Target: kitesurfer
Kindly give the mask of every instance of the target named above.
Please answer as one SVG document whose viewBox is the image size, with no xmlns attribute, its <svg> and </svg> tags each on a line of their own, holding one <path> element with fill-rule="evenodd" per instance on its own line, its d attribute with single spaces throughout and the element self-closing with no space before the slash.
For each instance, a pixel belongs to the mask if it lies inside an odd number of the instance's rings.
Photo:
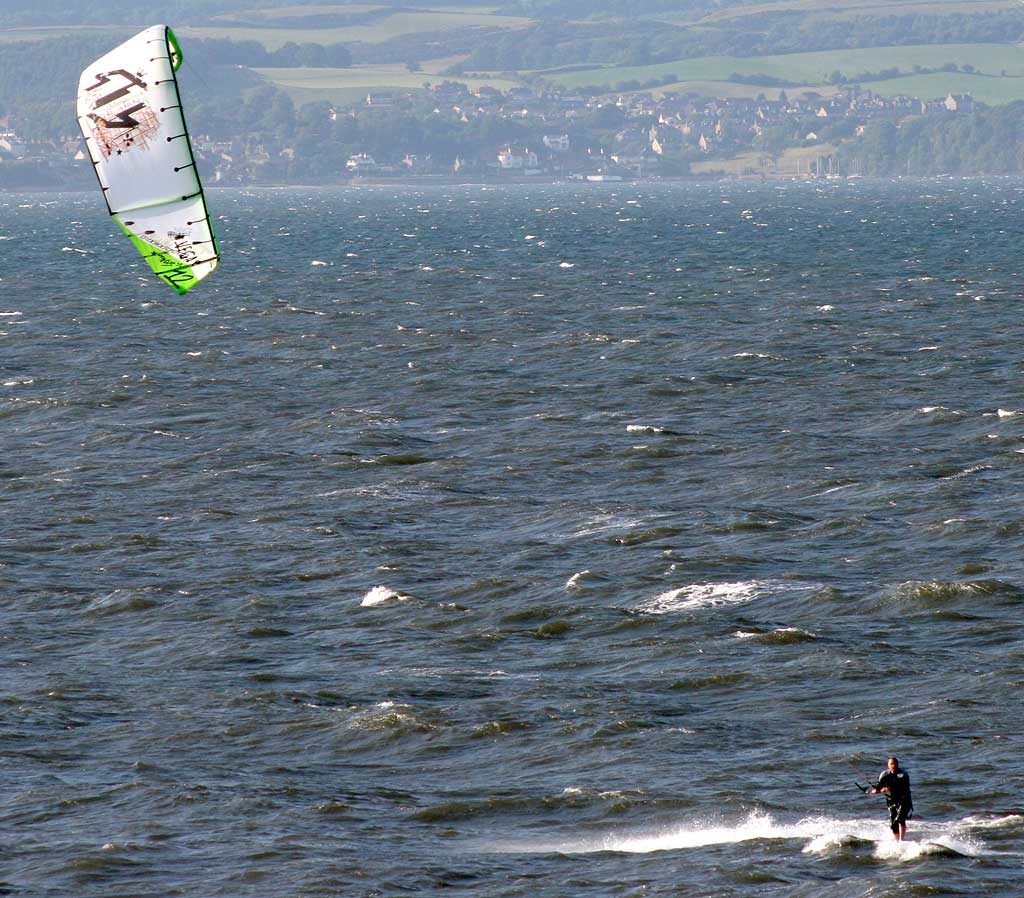
<svg viewBox="0 0 1024 898">
<path fill-rule="evenodd" d="M 897 841 L 902 841 L 906 834 L 906 822 L 913 810 L 909 775 L 900 766 L 897 757 L 888 757 L 887 769 L 881 773 L 877 785 L 871 788 L 870 794 L 884 794 L 889 812 L 890 827 Z"/>
</svg>

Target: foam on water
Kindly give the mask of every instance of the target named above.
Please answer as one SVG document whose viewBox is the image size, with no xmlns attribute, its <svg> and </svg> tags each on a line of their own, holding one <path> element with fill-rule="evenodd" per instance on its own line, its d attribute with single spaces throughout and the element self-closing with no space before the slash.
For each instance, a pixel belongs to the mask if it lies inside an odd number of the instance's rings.
<svg viewBox="0 0 1024 898">
<path fill-rule="evenodd" d="M 588 583 L 595 582 L 602 582 L 604 578 L 588 569 L 586 569 L 573 574 L 567 581 L 564 588 L 567 590 L 576 590 L 583 589 Z"/>
<path fill-rule="evenodd" d="M 778 644 L 816 640 L 818 636 L 812 632 L 796 627 L 781 627 L 768 631 L 755 631 L 739 630 L 734 632 L 733 636 L 738 639 L 755 639 L 761 642 Z"/>
<path fill-rule="evenodd" d="M 818 590 L 821 584 L 813 583 L 796 583 L 783 580 L 767 579 L 756 579 L 744 581 L 695 583 L 661 593 L 638 607 L 639 611 L 652 614 L 661 614 L 743 604 L 749 603 L 763 597 L 787 595 Z"/>
<path fill-rule="evenodd" d="M 867 854 L 879 860 L 910 861 L 929 855 L 954 855 L 973 857 L 992 854 L 973 831 L 993 826 L 991 822 L 980 826 L 970 823 L 971 819 L 911 824 L 911 833 L 906 841 L 896 842 L 887 827 L 876 820 L 809 817 L 791 823 L 781 822 L 769 813 L 757 811 L 735 824 L 712 820 L 696 821 L 644 831 L 615 831 L 579 839 L 508 842 L 485 849 L 505 853 L 546 853 L 579 854 L 614 852 L 641 854 L 702 848 L 710 846 L 735 845 L 753 841 L 802 841 L 801 854 L 830 855 L 838 853 Z"/>
<path fill-rule="evenodd" d="M 663 614 L 673 612 L 749 602 L 756 598 L 761 590 L 761 585 L 756 581 L 739 581 L 737 582 L 692 584 L 662 593 L 640 606 L 638 610 L 653 614 Z"/>
<path fill-rule="evenodd" d="M 370 607 L 392 601 L 405 601 L 410 597 L 382 585 L 377 585 L 367 592 L 360 603 L 361 607 Z"/>
</svg>

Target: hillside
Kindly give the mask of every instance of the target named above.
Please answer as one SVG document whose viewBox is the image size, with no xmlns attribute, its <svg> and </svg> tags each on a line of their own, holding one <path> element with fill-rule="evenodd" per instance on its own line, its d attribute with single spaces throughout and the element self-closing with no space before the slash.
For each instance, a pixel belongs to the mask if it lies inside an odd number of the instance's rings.
<svg viewBox="0 0 1024 898">
<path fill-rule="evenodd" d="M 186 64 L 180 75 L 185 90 L 195 98 L 209 132 L 221 138 L 257 134 L 269 111 L 291 109 L 271 130 L 283 137 L 293 117 L 310 121 L 324 112 L 364 104 L 368 95 L 394 93 L 408 97 L 406 117 L 428 115 L 437 85 L 445 81 L 503 92 L 519 87 L 536 96 L 552 93 L 619 97 L 644 90 L 656 98 L 668 95 L 736 101 L 800 96 L 828 98 L 853 87 L 883 98 L 909 96 L 928 102 L 966 93 L 986 106 L 1001 107 L 1024 98 L 1024 5 L 1013 0 L 635 0 L 624 17 L 622 3 L 605 0 L 427 0 L 411 5 L 388 1 L 315 3 L 281 0 L 167 0 L 159 16 L 174 27 L 185 47 Z M 0 35 L 0 117 L 22 137 L 57 139 L 75 134 L 73 104 L 78 74 L 88 61 L 153 20 L 151 11 L 106 0 L 67 0 L 56 13 L 26 0 L 6 0 Z M 535 133 L 510 120 L 502 127 L 472 127 L 474 148 Z M 357 129 L 362 144 L 388 145 L 381 135 L 396 132 L 382 114 Z M 795 130 L 764 139 L 772 146 L 804 139 Z M 402 134 L 434 134 L 436 123 L 410 129 L 407 122 L 397 129 Z M 598 145 L 615 132 L 608 125 L 584 138 Z M 550 119 L 546 127 L 573 130 L 579 121 Z M 453 138 L 432 143 L 454 153 L 459 143 Z"/>
</svg>

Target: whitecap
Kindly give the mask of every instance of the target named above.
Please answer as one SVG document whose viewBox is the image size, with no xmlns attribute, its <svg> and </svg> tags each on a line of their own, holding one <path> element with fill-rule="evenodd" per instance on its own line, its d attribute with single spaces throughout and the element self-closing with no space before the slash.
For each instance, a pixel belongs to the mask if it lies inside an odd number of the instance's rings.
<svg viewBox="0 0 1024 898">
<path fill-rule="evenodd" d="M 564 588 L 568 591 L 577 591 L 592 587 L 601 585 L 609 582 L 608 576 L 598 571 L 596 572 L 590 569 L 584 569 L 572 575 L 567 581 Z"/>
<path fill-rule="evenodd" d="M 370 707 L 356 710 L 348 724 L 356 730 L 399 733 L 414 731 L 424 732 L 434 729 L 433 724 L 419 717 L 412 706 L 391 701 L 381 701 Z"/>
<path fill-rule="evenodd" d="M 780 627 L 764 632 L 737 631 L 734 636 L 742 639 L 755 638 L 766 644 L 787 644 L 791 643 L 817 640 L 819 637 L 813 632 L 797 627 L 787 626 L 789 627 Z"/>
<path fill-rule="evenodd" d="M 381 604 L 390 601 L 404 601 L 410 598 L 408 595 L 398 592 L 382 585 L 377 585 L 370 590 L 361 600 L 361 607 L 369 607 Z"/>
<path fill-rule="evenodd" d="M 589 569 L 580 571 L 571 576 L 564 586 L 567 590 L 580 588 L 581 582 L 591 574 Z"/>
<path fill-rule="evenodd" d="M 576 263 L 562 262 L 559 265 L 560 268 L 567 269 L 574 268 Z"/>
<path fill-rule="evenodd" d="M 612 532 L 630 530 L 644 525 L 644 519 L 606 514 L 597 516 L 588 521 L 579 529 L 571 533 L 571 536 L 578 538 L 592 536 Z"/>
<path fill-rule="evenodd" d="M 973 829 L 993 829 L 1017 826 L 1024 823 L 1024 816 L 1014 813 L 991 817 L 982 817 L 974 815 L 970 815 L 964 818 L 962 822 L 965 825 Z"/>
<path fill-rule="evenodd" d="M 990 470 L 993 466 L 989 464 L 979 464 L 970 466 L 961 471 L 939 478 L 945 480 L 957 480 L 979 472 L 979 471 Z"/>
<path fill-rule="evenodd" d="M 684 610 L 690 610 L 749 602 L 759 595 L 761 584 L 757 581 L 740 581 L 721 583 L 705 583 L 693 584 L 664 592 L 640 606 L 638 610 L 653 614 L 661 614 Z"/>
<path fill-rule="evenodd" d="M 799 583 L 771 580 L 744 581 L 692 584 L 662 593 L 638 607 L 639 611 L 654 614 L 659 614 L 747 603 L 770 593 L 785 593 L 811 591 L 822 588 L 820 584 L 810 583 Z M 784 634 L 789 632 L 787 627 L 777 632 Z M 765 636 L 760 633 L 753 635 Z"/>
</svg>

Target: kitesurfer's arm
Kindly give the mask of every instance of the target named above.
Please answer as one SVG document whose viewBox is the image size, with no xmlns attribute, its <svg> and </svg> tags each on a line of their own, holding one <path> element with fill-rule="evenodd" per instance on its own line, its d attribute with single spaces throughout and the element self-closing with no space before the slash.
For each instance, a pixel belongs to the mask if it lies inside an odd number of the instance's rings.
<svg viewBox="0 0 1024 898">
<path fill-rule="evenodd" d="M 888 771 L 884 771 L 880 774 L 878 784 L 871 789 L 871 794 L 890 794 L 891 790 L 891 779 Z"/>
</svg>

